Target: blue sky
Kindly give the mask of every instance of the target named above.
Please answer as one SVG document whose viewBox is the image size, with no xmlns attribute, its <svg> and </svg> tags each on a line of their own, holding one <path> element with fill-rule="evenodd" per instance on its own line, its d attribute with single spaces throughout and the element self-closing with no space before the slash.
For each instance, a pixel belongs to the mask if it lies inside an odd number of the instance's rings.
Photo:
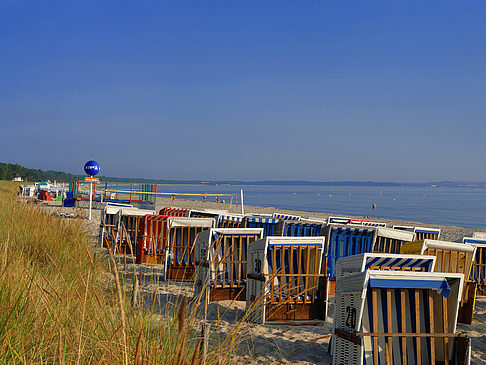
<svg viewBox="0 0 486 365">
<path fill-rule="evenodd" d="M 175 179 L 300 180 L 371 180 L 420 182 L 434 180 L 486 180 L 486 2 L 482 1 L 185 1 L 110 1 L 0 0 L 0 124 L 1 128 L 0 161 L 23 164 L 28 167 L 82 173 L 85 160 L 98 159 L 103 175 Z"/>
</svg>

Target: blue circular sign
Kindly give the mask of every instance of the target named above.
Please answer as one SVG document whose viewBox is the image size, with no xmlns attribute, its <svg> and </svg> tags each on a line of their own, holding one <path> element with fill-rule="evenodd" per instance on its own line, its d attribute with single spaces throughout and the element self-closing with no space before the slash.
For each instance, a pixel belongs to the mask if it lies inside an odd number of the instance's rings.
<svg viewBox="0 0 486 365">
<path fill-rule="evenodd" d="M 98 174 L 100 170 L 100 166 L 99 163 L 93 160 L 89 160 L 84 166 L 84 171 L 89 175 L 94 176 Z"/>
</svg>

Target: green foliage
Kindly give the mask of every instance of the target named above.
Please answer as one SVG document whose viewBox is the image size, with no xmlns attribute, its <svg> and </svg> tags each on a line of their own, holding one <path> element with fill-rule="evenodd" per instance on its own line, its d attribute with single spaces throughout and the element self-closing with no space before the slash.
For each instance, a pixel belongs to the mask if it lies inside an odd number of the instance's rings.
<svg viewBox="0 0 486 365">
<path fill-rule="evenodd" d="M 16 164 L 0 163 L 0 180 L 12 180 L 13 177 L 17 175 L 21 176 L 24 181 L 42 181 L 47 180 L 65 182 L 81 179 L 85 175 L 76 175 L 58 171 L 53 171 L 51 170 L 45 171 L 38 169 L 32 169 Z"/>
<path fill-rule="evenodd" d="M 58 171 L 49 170 L 45 171 L 40 169 L 32 169 L 16 164 L 0 163 L 0 180 L 12 180 L 14 176 L 18 175 L 21 176 L 24 181 L 44 181 L 51 180 L 49 181 L 68 182 L 78 180 L 84 180 L 85 175 L 79 175 Z M 153 179 L 131 178 L 108 177 L 100 175 L 100 176 L 103 181 L 116 182 L 141 183 L 166 184 L 189 184 L 198 183 L 198 181 L 185 181 L 171 180 Z"/>
</svg>

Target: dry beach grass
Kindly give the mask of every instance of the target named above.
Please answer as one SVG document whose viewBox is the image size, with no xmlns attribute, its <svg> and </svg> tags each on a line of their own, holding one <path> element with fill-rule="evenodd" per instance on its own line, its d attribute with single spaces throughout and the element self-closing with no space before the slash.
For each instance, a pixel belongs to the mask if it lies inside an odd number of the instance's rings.
<svg viewBox="0 0 486 365">
<path fill-rule="evenodd" d="M 144 300 L 150 304 L 131 307 L 129 298 L 131 287 L 127 282 L 127 275 L 122 273 L 122 262 L 108 257 L 105 251 L 97 251 L 86 231 L 86 220 L 62 218 L 50 211 L 28 204 L 19 203 L 15 197 L 15 184 L 0 182 L 0 363 L 12 363 L 41 364 L 47 363 L 108 364 L 194 364 L 200 362 L 201 344 L 198 340 L 198 303 L 186 302 L 181 295 L 175 296 L 176 300 L 166 304 L 162 311 L 155 311 L 156 297 L 145 295 Z M 237 347 L 235 341 L 239 337 L 229 332 L 230 339 L 221 342 L 225 346 L 212 346 L 207 353 L 207 363 L 228 363 Z"/>
</svg>

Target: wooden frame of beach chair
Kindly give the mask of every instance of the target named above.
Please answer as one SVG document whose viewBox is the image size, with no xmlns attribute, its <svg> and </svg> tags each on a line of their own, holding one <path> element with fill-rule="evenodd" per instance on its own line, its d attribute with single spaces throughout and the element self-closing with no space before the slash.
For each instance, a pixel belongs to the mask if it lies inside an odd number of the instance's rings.
<svg viewBox="0 0 486 365">
<path fill-rule="evenodd" d="M 400 253 L 400 249 L 403 244 L 414 241 L 415 239 L 415 233 L 407 231 L 388 228 L 383 228 L 381 227 L 376 229 L 376 235 L 374 247 L 372 252 L 383 253 L 393 253 L 397 254 Z"/>
<path fill-rule="evenodd" d="M 168 238 L 166 248 L 166 263 L 164 267 L 165 277 L 174 280 L 193 280 L 195 272 L 195 240 L 198 233 L 215 227 L 215 219 L 211 218 L 168 217 L 167 221 L 168 233 Z"/>
<path fill-rule="evenodd" d="M 159 215 L 167 216 L 182 217 L 188 217 L 190 214 L 191 209 L 187 208 L 171 207 L 165 207 L 159 210 Z"/>
<path fill-rule="evenodd" d="M 111 203 L 106 205 L 101 213 L 99 233 L 98 237 L 99 241 L 98 242 L 99 246 L 106 247 L 112 247 L 113 243 L 116 238 L 115 231 L 115 218 L 116 214 L 121 208 L 126 207 L 134 207 L 131 205 L 127 205 L 115 204 Z"/>
<path fill-rule="evenodd" d="M 129 253 L 128 241 L 127 234 L 130 238 L 132 244 L 136 244 L 138 241 L 138 237 L 140 229 L 140 222 L 146 214 L 155 214 L 155 211 L 151 210 L 137 209 L 139 208 L 122 207 L 124 208 L 119 209 L 115 216 L 115 235 L 116 239 L 113 246 L 114 251 L 121 254 L 125 253 Z M 121 229 L 123 224 L 125 229 Z"/>
<path fill-rule="evenodd" d="M 362 227 L 332 224 L 325 226 L 324 233 L 327 244 L 327 253 L 325 257 L 325 264 L 322 271 L 329 277 L 329 295 L 334 295 L 336 262 L 339 258 L 373 251 L 375 240 L 375 229 Z"/>
<path fill-rule="evenodd" d="M 297 220 L 299 221 L 293 220 L 290 221 L 286 220 L 284 221 L 283 236 L 294 237 L 306 237 L 319 236 L 323 235 L 324 224 L 320 221 L 315 221 L 304 219 Z"/>
<path fill-rule="evenodd" d="M 282 236 L 284 228 L 284 220 L 280 218 L 276 218 L 263 216 L 257 216 L 254 215 L 250 216 L 245 216 L 243 223 L 244 228 L 264 228 L 264 237 L 269 236 Z"/>
<path fill-rule="evenodd" d="M 486 297 L 486 238 L 464 237 L 462 242 L 476 247 L 476 251 L 470 275 L 469 280 L 476 283 L 477 292 L 476 293 L 477 297 Z"/>
<path fill-rule="evenodd" d="M 302 219 L 300 216 L 292 215 L 278 212 L 274 212 L 272 216 L 275 218 L 280 218 L 285 220 L 286 221 L 298 221 Z"/>
<path fill-rule="evenodd" d="M 321 273 L 322 257 L 325 250 L 325 237 L 266 237 L 250 244 L 248 251 L 248 268 L 246 292 L 246 300 L 247 314 L 249 321 L 260 323 L 282 320 L 287 321 L 320 319 L 325 320 L 327 316 L 327 307 L 328 301 L 326 276 Z"/>
<path fill-rule="evenodd" d="M 472 324 L 476 294 L 476 283 L 468 280 L 469 279 L 477 247 L 467 244 L 425 239 L 404 244 L 401 248 L 401 253 L 406 254 L 412 254 L 433 255 L 437 257 L 436 266 L 434 271 L 438 272 L 453 273 L 462 273 L 466 279 L 461 299 L 461 303 L 459 311 L 459 323 Z"/>
<path fill-rule="evenodd" d="M 136 264 L 160 265 L 165 263 L 166 246 L 168 238 L 168 227 L 167 222 L 168 216 L 158 215 L 145 215 L 140 223 L 140 230 L 136 250 Z"/>
<path fill-rule="evenodd" d="M 416 240 L 423 240 L 427 239 L 434 240 L 439 240 L 440 238 L 440 229 L 436 228 L 420 227 L 414 227 L 414 231 L 416 235 Z"/>
<path fill-rule="evenodd" d="M 463 285 L 464 275 L 455 273 L 416 272 L 398 271 L 368 270 L 347 275 L 339 279 L 336 285 L 334 327 L 335 341 L 333 341 L 333 364 L 367 364 L 417 364 L 421 365 L 436 364 L 467 364 L 470 357 L 470 341 L 465 335 L 456 333 L 459 303 Z"/>
<path fill-rule="evenodd" d="M 210 302 L 224 300 L 233 300 L 246 301 L 247 261 L 248 244 L 263 238 L 263 228 L 252 229 L 238 228 L 214 228 L 202 232 L 197 235 L 195 246 L 196 276 L 195 279 L 194 296 L 201 295 Z"/>
<path fill-rule="evenodd" d="M 378 253 L 364 253 L 362 254 L 349 256 L 338 259 L 336 265 L 336 279 L 338 280 L 346 275 L 347 275 L 357 272 L 363 272 L 367 270 L 389 270 L 429 272 L 433 272 L 435 267 L 436 257 L 431 255 L 412 255 L 400 254 Z"/>
<path fill-rule="evenodd" d="M 238 214 L 220 214 L 218 218 L 218 224 L 217 224 L 219 228 L 242 228 L 243 223 L 244 215 Z"/>
</svg>

